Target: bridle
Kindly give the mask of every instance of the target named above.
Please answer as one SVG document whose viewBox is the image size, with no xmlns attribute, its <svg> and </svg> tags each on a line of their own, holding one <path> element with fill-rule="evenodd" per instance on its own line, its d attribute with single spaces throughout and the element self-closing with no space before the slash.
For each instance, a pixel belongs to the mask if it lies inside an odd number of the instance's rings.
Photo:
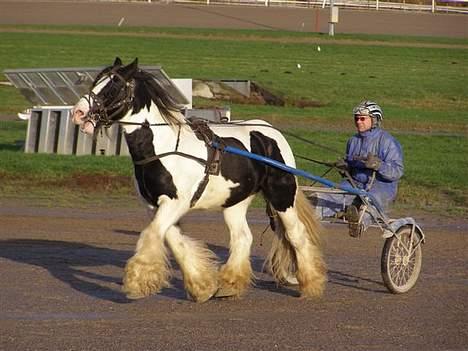
<svg viewBox="0 0 468 351">
<path fill-rule="evenodd" d="M 91 88 L 86 99 L 90 107 L 88 114 L 88 122 L 92 123 L 96 131 L 101 126 L 108 128 L 115 122 L 114 117 L 127 110 L 130 108 L 134 98 L 134 92 L 135 82 L 133 79 L 128 81 L 115 70 L 111 70 L 100 79 L 101 82 L 105 78 L 109 78 L 112 85 L 116 83 L 113 81 L 114 77 L 118 78 L 123 84 L 119 91 L 107 106 L 104 98 L 93 92 Z M 93 87 L 100 83 L 98 81 Z"/>
</svg>

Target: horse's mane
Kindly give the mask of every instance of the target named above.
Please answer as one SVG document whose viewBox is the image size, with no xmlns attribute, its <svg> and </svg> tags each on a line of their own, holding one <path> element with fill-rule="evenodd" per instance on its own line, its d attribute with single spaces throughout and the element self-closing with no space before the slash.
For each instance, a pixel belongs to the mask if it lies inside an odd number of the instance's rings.
<svg viewBox="0 0 468 351">
<path fill-rule="evenodd" d="M 162 84 L 157 77 L 146 71 L 139 69 L 134 75 L 135 82 L 133 106 L 133 113 L 139 112 L 142 108 L 146 108 L 149 110 L 151 102 L 154 102 L 158 108 L 165 122 L 171 125 L 180 124 L 180 120 L 173 113 L 181 113 L 182 106 L 169 94 L 167 90 L 163 88 Z"/>
</svg>

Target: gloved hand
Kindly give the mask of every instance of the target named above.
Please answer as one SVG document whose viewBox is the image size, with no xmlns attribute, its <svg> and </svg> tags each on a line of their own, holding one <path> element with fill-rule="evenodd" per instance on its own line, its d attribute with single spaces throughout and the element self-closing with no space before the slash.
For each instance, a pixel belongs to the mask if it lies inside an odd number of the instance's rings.
<svg viewBox="0 0 468 351">
<path fill-rule="evenodd" d="M 377 156 L 370 153 L 369 153 L 367 157 L 364 161 L 364 164 L 366 168 L 371 169 L 377 171 L 380 167 L 382 163 L 382 160 Z"/>
<path fill-rule="evenodd" d="M 333 166 L 339 170 L 343 170 L 344 171 L 348 170 L 349 167 L 347 161 L 343 159 L 340 159 L 334 163 L 333 162 Z"/>
</svg>

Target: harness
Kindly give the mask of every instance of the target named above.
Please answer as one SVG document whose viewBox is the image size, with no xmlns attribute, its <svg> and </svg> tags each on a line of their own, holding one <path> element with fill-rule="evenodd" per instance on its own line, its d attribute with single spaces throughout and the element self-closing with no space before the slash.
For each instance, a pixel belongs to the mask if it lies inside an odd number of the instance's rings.
<svg viewBox="0 0 468 351">
<path fill-rule="evenodd" d="M 134 94 L 133 94 L 135 83 L 134 78 L 128 81 L 113 68 L 109 73 L 104 76 L 112 79 L 112 75 L 125 84 L 123 86 L 109 104 L 106 106 L 103 98 L 96 94 L 91 90 L 88 95 L 88 102 L 89 106 L 92 106 L 88 113 L 89 117 L 89 122 L 93 124 L 96 132 L 100 129 L 99 127 L 103 126 L 107 128 L 111 126 L 114 122 L 113 118 L 122 112 L 130 108 L 134 98 Z M 113 111 L 112 114 L 108 112 Z M 91 99 L 93 103 L 91 105 Z"/>
<path fill-rule="evenodd" d="M 224 145 L 222 139 L 214 133 L 212 129 L 208 125 L 207 120 L 196 118 L 188 118 L 187 122 L 199 140 L 204 141 L 208 155 L 207 160 L 179 151 L 178 148 L 180 139 L 181 125 L 179 123 L 176 145 L 174 150 L 149 157 L 142 160 L 133 161 L 134 165 L 143 167 L 162 158 L 167 156 L 176 155 L 191 159 L 205 166 L 204 177 L 198 186 L 190 202 L 190 207 L 193 207 L 202 195 L 209 181 L 209 175 L 219 175 L 221 168 L 221 162 L 223 153 L 221 149 L 212 147 L 211 144 L 214 141 L 221 145 Z M 149 128 L 151 124 L 147 123 L 141 124 L 145 128 Z M 124 122 L 117 122 L 123 124 L 135 124 Z M 160 124 L 164 126 L 169 124 Z"/>
<path fill-rule="evenodd" d="M 176 145 L 174 150 L 133 162 L 135 166 L 139 166 L 143 167 L 164 157 L 174 155 L 184 157 L 195 161 L 204 166 L 205 166 L 204 177 L 200 183 L 190 202 L 190 206 L 193 207 L 202 195 L 209 181 L 209 175 L 219 175 L 221 168 L 221 163 L 223 151 L 223 147 L 219 148 L 212 147 L 212 143 L 215 142 L 219 145 L 223 146 L 224 144 L 221 138 L 213 132 L 209 126 L 207 121 L 200 118 L 192 117 L 187 119 L 187 123 L 195 134 L 198 139 L 204 142 L 207 149 L 207 160 L 179 151 L 178 148 L 180 139 L 181 123 L 179 126 Z M 159 126 L 166 126 L 170 123 L 162 123 L 152 124 L 146 123 L 125 122 L 119 121 L 116 117 L 121 113 L 131 108 L 134 97 L 135 80 L 131 79 L 127 81 L 116 69 L 110 69 L 101 79 L 108 78 L 112 80 L 117 78 L 122 84 L 118 92 L 109 102 L 91 90 L 88 95 L 88 103 L 91 108 L 88 114 L 88 121 L 93 124 L 95 132 L 95 138 L 101 127 L 109 128 L 113 123 L 131 125 L 141 125 L 142 127 Z M 338 152 L 326 146 L 318 144 L 291 133 L 280 130 L 283 134 L 291 136 L 303 141 L 333 152 Z M 299 155 L 295 155 L 296 157 L 331 167 L 325 174 L 333 168 L 333 164 L 323 162 Z M 255 126 L 268 127 L 279 130 L 273 126 L 262 124 L 250 123 L 249 126 Z M 352 179 L 348 173 L 348 178 Z M 228 123 L 231 125 L 237 123 Z M 93 85 L 94 87 L 99 81 Z"/>
<path fill-rule="evenodd" d="M 221 167 L 222 151 L 218 148 L 213 148 L 210 144 L 214 141 L 223 146 L 223 140 L 214 133 L 208 125 L 206 120 L 192 117 L 187 119 L 187 123 L 193 131 L 198 139 L 204 142 L 207 149 L 207 160 L 179 151 L 178 148 L 180 139 L 181 123 L 178 127 L 178 132 L 176 145 L 174 150 L 140 160 L 133 161 L 134 165 L 143 167 L 162 158 L 167 156 L 176 155 L 191 159 L 205 166 L 205 175 L 203 179 L 200 183 L 190 202 L 190 206 L 193 207 L 202 195 L 208 183 L 210 175 L 219 175 Z M 124 111 L 130 109 L 134 98 L 134 91 L 135 83 L 134 79 L 127 81 L 116 69 L 112 69 L 101 78 L 117 79 L 123 83 L 123 85 L 113 99 L 109 102 L 91 90 L 88 95 L 88 104 L 92 107 L 88 113 L 89 117 L 88 121 L 93 124 L 95 131 L 95 138 L 102 126 L 108 128 L 114 123 L 130 125 L 140 125 L 144 128 L 149 128 L 150 123 L 138 123 L 115 121 L 114 118 Z M 170 125 L 167 123 L 158 123 L 150 126 L 158 125 Z"/>
</svg>

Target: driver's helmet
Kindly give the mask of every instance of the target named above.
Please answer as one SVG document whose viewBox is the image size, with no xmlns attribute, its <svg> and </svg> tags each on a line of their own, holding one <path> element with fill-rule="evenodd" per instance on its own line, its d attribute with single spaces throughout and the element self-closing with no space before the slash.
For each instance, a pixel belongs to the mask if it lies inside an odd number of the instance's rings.
<svg viewBox="0 0 468 351">
<path fill-rule="evenodd" d="M 366 116 L 370 116 L 372 119 L 372 127 L 374 128 L 380 126 L 380 124 L 383 119 L 383 112 L 381 108 L 378 104 L 374 102 L 369 100 L 364 100 L 366 101 L 363 101 L 353 109 L 353 116 L 360 115 Z"/>
</svg>

